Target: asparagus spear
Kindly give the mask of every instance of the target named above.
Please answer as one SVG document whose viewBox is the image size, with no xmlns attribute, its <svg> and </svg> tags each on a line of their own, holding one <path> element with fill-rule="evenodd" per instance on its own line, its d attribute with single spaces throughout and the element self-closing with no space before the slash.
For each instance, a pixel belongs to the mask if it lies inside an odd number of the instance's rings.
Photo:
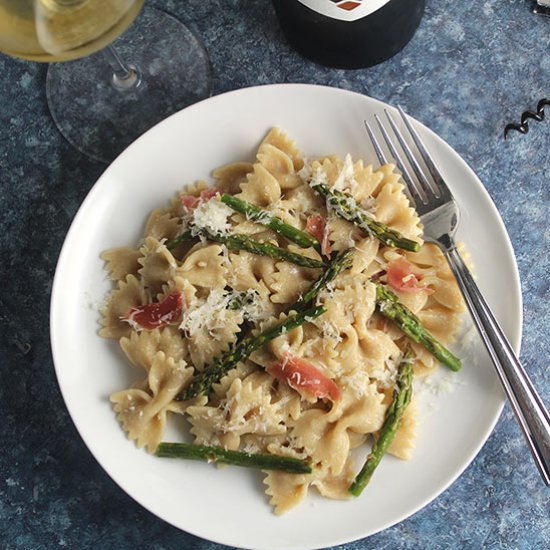
<svg viewBox="0 0 550 550">
<path fill-rule="evenodd" d="M 415 342 L 422 345 L 433 355 L 444 364 L 454 371 L 460 370 L 461 366 L 461 360 L 455 356 L 422 326 L 420 319 L 404 305 L 400 303 L 398 297 L 390 289 L 379 284 L 376 284 L 376 298 L 378 309 L 382 315 L 393 321 L 405 334 Z"/>
<path fill-rule="evenodd" d="M 400 426 L 404 412 L 410 402 L 412 394 L 412 361 L 410 356 L 407 352 L 402 360 L 399 367 L 395 388 L 393 394 L 393 399 L 388 409 L 384 423 L 380 431 L 379 436 L 372 448 L 363 467 L 349 488 L 349 492 L 355 496 L 359 496 L 369 482 L 374 471 L 380 462 L 394 438 Z"/>
<path fill-rule="evenodd" d="M 255 351 L 266 343 L 291 330 L 319 316 L 326 311 L 326 307 L 320 306 L 298 312 L 281 323 L 255 336 L 245 338 L 238 342 L 215 362 L 196 375 L 189 386 L 176 396 L 176 400 L 181 401 L 187 400 L 200 395 L 206 395 L 211 391 L 212 385 L 216 383 L 228 372 L 236 367 L 238 363 L 245 360 Z"/>
<path fill-rule="evenodd" d="M 406 250 L 417 252 L 420 247 L 419 243 L 413 240 L 406 238 L 397 231 L 374 219 L 358 206 L 352 196 L 337 190 L 330 188 L 324 184 L 312 185 L 312 189 L 326 199 L 328 206 L 332 208 L 340 217 L 354 224 L 366 233 L 375 237 L 387 246 L 400 248 Z"/>
<path fill-rule="evenodd" d="M 192 232 L 191 230 L 186 231 L 174 239 L 166 243 L 166 247 L 171 250 L 180 244 L 196 235 L 202 236 L 209 240 L 225 244 L 228 249 L 233 251 L 244 250 L 254 254 L 272 257 L 286 261 L 302 267 L 313 268 L 324 268 L 326 264 L 322 261 L 307 257 L 300 254 L 294 253 L 270 243 L 256 241 L 247 235 L 237 234 L 222 235 L 214 233 L 206 228 L 194 228 Z"/>
<path fill-rule="evenodd" d="M 287 261 L 296 265 L 309 268 L 321 268 L 326 265 L 324 262 L 304 256 L 300 254 L 290 252 L 284 249 L 270 243 L 257 241 L 246 235 L 237 234 L 227 235 L 221 235 L 215 234 L 202 227 L 200 234 L 209 239 L 226 245 L 228 249 L 233 251 L 244 250 L 254 254 L 267 256 Z"/>
<path fill-rule="evenodd" d="M 161 442 L 158 447 L 155 454 L 160 457 L 189 459 L 220 463 L 246 467 L 258 468 L 265 470 L 277 470 L 289 473 L 311 473 L 312 469 L 308 461 L 281 455 L 275 455 L 228 450 L 218 447 L 190 444 Z"/>
<path fill-rule="evenodd" d="M 275 216 L 248 202 L 228 194 L 221 195 L 221 201 L 234 210 L 246 216 L 246 218 L 266 226 L 303 248 L 313 247 L 321 254 L 321 245 L 313 236 L 306 232 L 302 231 L 287 223 Z"/>
<path fill-rule="evenodd" d="M 309 289 L 290 309 L 299 310 L 311 304 L 322 290 L 343 271 L 352 265 L 354 249 L 350 248 L 345 250 L 336 257 L 322 274 L 312 285 Z"/>
<path fill-rule="evenodd" d="M 187 230 L 182 233 L 173 239 L 165 243 L 168 250 L 172 250 L 184 242 L 189 240 L 193 238 L 193 234 L 192 234 L 191 230 Z"/>
</svg>

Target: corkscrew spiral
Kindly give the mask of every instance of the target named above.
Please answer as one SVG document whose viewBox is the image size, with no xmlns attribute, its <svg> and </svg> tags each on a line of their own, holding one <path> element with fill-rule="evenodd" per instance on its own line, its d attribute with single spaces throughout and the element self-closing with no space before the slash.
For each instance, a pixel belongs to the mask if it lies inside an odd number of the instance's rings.
<svg viewBox="0 0 550 550">
<path fill-rule="evenodd" d="M 550 99 L 546 98 L 542 98 L 537 105 L 536 112 L 531 110 L 524 111 L 521 115 L 521 123 L 510 123 L 505 126 L 504 133 L 505 140 L 509 131 L 514 130 L 522 134 L 527 134 L 529 130 L 529 125 L 528 120 L 531 119 L 541 123 L 545 118 L 545 106 L 550 106 Z"/>
</svg>

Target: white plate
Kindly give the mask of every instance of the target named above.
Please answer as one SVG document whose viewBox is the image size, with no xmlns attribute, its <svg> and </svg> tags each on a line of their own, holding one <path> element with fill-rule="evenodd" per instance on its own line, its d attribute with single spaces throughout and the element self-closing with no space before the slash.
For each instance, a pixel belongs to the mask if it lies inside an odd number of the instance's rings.
<svg viewBox="0 0 550 550">
<path fill-rule="evenodd" d="M 99 315 L 96 308 L 110 288 L 99 255 L 103 249 L 135 243 L 140 238 L 147 214 L 155 207 L 161 207 L 182 185 L 208 176 L 213 168 L 233 160 L 251 160 L 262 136 L 275 125 L 293 137 L 306 156 L 346 152 L 375 161 L 363 128 L 363 119 L 383 110 L 383 103 L 349 91 L 310 85 L 273 85 L 240 90 L 208 99 L 168 118 L 131 145 L 104 173 L 81 206 L 63 246 L 54 281 L 51 310 L 51 338 L 57 376 L 65 402 L 77 428 L 93 455 L 118 485 L 144 507 L 171 524 L 203 538 L 233 546 L 258 549 L 311 549 L 339 544 L 365 537 L 399 522 L 430 502 L 461 474 L 485 442 L 500 414 L 504 398 L 499 383 L 477 337 L 459 352 L 467 359 L 461 372 L 452 375 L 454 392 L 423 396 L 424 406 L 414 458 L 408 463 L 386 456 L 361 498 L 348 501 L 332 501 L 312 495 L 296 509 L 279 518 L 272 513 L 263 489 L 261 473 L 233 467 L 219 470 L 208 464 L 155 458 L 126 440 L 107 399 L 112 392 L 126 387 L 135 374 L 123 358 L 117 343 L 97 337 Z M 460 157 L 434 133 L 417 124 L 457 196 L 463 214 L 459 237 L 467 245 L 476 268 L 478 281 L 517 350 L 521 333 L 521 296 L 518 275 L 511 244 L 497 210 L 479 180 Z M 438 375 L 445 378 L 449 375 L 441 368 Z"/>
</svg>

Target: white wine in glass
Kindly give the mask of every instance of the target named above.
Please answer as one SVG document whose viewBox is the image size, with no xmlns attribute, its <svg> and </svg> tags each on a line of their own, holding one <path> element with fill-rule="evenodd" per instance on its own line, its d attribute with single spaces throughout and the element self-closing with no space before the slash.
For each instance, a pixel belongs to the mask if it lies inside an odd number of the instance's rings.
<svg viewBox="0 0 550 550">
<path fill-rule="evenodd" d="M 199 40 L 184 24 L 165 12 L 147 7 L 143 9 L 144 0 L 0 0 L 0 51 L 11 56 L 34 61 L 57 62 L 50 65 L 47 77 L 47 99 L 52 116 L 60 131 L 71 144 L 85 154 L 97 160 L 109 162 L 142 133 L 167 116 L 210 95 L 210 64 L 204 48 Z M 115 49 L 109 45 L 120 36 Z"/>
<path fill-rule="evenodd" d="M 143 6 L 145 0 L 0 0 L 0 50 L 9 55 L 36 61 L 63 61 L 83 57 L 102 49 L 116 39 L 133 21 Z"/>
</svg>

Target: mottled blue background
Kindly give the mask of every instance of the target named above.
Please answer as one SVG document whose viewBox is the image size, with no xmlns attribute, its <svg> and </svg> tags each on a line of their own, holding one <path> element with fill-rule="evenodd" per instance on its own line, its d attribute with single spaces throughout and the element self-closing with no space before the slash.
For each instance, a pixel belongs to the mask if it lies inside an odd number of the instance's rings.
<svg viewBox="0 0 550 550">
<path fill-rule="evenodd" d="M 213 94 L 252 85 L 279 82 L 319 83 L 361 92 L 390 103 L 398 103 L 450 143 L 470 165 L 485 184 L 502 215 L 516 251 L 523 288 L 525 322 L 522 357 L 545 402 L 550 404 L 549 271 L 550 228 L 549 217 L 550 118 L 532 126 L 528 135 L 513 134 L 504 142 L 503 127 L 544 96 L 550 97 L 550 18 L 534 15 L 530 0 L 428 1 L 426 15 L 412 43 L 395 58 L 375 68 L 353 71 L 323 68 L 301 58 L 285 43 L 268 0 L 155 1 L 149 3 L 167 10 L 193 28 L 206 44 L 213 68 Z M 223 547 L 180 532 L 144 510 L 120 490 L 101 469 L 81 441 L 65 409 L 55 378 L 49 346 L 48 315 L 51 281 L 64 236 L 83 198 L 106 166 L 87 160 L 68 145 L 55 129 L 45 101 L 46 66 L 0 56 L 0 237 L 1 241 L 0 340 L 1 371 L 0 396 L 0 548 L 11 549 L 97 548 L 123 550 L 133 548 L 218 550 Z M 409 519 L 379 534 L 338 549 L 550 548 L 550 490 L 542 484 L 508 405 L 492 436 L 465 473 L 440 497 Z"/>
</svg>

